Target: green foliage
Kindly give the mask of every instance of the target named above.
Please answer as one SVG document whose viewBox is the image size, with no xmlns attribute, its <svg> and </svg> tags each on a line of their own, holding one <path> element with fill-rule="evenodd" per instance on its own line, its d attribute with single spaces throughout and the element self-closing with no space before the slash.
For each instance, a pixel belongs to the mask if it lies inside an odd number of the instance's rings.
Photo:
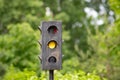
<svg viewBox="0 0 120 80">
<path fill-rule="evenodd" d="M 120 6 L 120 1 L 118 0 L 109 0 L 109 5 L 112 7 L 109 7 L 113 10 L 115 10 L 113 11 L 117 14 L 116 15 L 120 14 L 120 9 L 119 4 Z"/>
<path fill-rule="evenodd" d="M 1 35 L 0 38 L 0 62 L 1 60 L 3 64 L 7 63 L 7 65 L 13 64 L 14 66 L 19 68 L 22 69 L 26 67 L 29 68 L 31 68 L 36 69 L 33 67 L 35 67 L 37 63 L 36 64 L 36 60 L 38 63 L 37 56 L 39 52 L 39 48 L 38 47 L 36 33 L 31 27 L 28 23 L 20 23 L 22 24 L 18 23 L 20 24 L 12 24 L 7 27 L 9 31 L 9 33 L 5 35 Z"/>
<path fill-rule="evenodd" d="M 108 0 L 110 1 L 104 0 L 51 0 L 23 0 L 25 1 L 17 0 L 0 0 L 0 76 L 4 76 L 4 80 L 13 80 L 13 78 L 16 80 L 46 80 L 46 74 L 39 71 L 39 63 L 38 56 L 40 52 L 39 47 L 37 41 L 39 40 L 40 36 L 39 31 L 35 29 L 40 25 L 39 23 L 43 20 L 58 20 L 62 21 L 63 34 L 63 38 L 64 42 L 62 47 L 63 57 L 63 68 L 64 69 L 59 72 L 55 72 L 55 79 L 58 80 L 58 79 L 65 80 L 100 80 L 104 77 L 106 77 L 110 80 L 119 80 L 120 70 L 120 66 L 119 62 L 120 56 L 120 18 L 119 13 L 120 15 L 120 10 L 119 6 L 120 2 L 119 0 Z M 96 19 L 92 17 L 86 17 L 87 15 L 84 11 L 86 7 L 89 8 L 94 9 L 98 12 L 98 16 Z M 108 24 L 108 19 L 110 8 L 114 11 L 116 19 L 115 23 L 111 24 Z M 104 23 L 104 24 L 100 26 L 95 23 L 91 24 L 93 19 L 94 20 L 101 19 L 101 17 Z M 49 7 L 51 11 L 50 10 L 51 14 L 50 16 L 46 16 L 46 7 Z M 103 12 L 104 10 L 105 14 L 100 14 L 100 11 L 103 6 L 104 6 Z M 12 64 L 15 68 L 9 70 L 9 66 Z M 93 72 L 95 70 L 96 74 L 92 73 L 85 73 L 88 72 Z M 40 77 L 37 77 L 38 74 L 41 74 Z M 83 69 L 85 72 L 79 70 Z M 96 76 L 96 75 L 97 73 L 100 77 Z M 111 7 L 108 7 L 108 3 L 109 5 Z M 13 74 L 12 76 L 10 75 Z"/>
<path fill-rule="evenodd" d="M 82 71 L 79 70 L 79 71 L 71 73 L 67 73 L 63 75 L 57 72 L 56 73 L 55 80 L 90 80 L 88 79 L 93 80 L 101 80 L 100 77 L 93 73 L 86 73 Z M 104 78 L 103 80 L 105 80 Z"/>
<path fill-rule="evenodd" d="M 16 69 L 12 67 L 8 70 L 9 72 L 4 76 L 3 80 L 39 80 L 38 77 L 37 77 L 35 72 L 33 71 L 24 70 L 23 72 L 18 70 L 19 71 L 15 70 Z"/>
<path fill-rule="evenodd" d="M 13 23 L 28 22 L 31 26 L 32 24 L 32 26 L 35 30 L 39 24 L 39 22 L 40 22 L 42 17 L 44 13 L 44 9 L 42 8 L 43 4 L 43 2 L 39 0 L 27 0 L 23 1 L 19 0 L 15 1 L 16 0 L 11 0 L 9 4 L 9 0 L 0 0 L 0 28 L 1 26 L 0 31 L 0 33 L 5 33 L 6 31 L 6 26 L 9 26 L 7 25 Z M 40 16 L 41 18 L 39 18 Z"/>
<path fill-rule="evenodd" d="M 114 26 L 109 26 L 104 33 L 97 31 L 96 30 L 96 35 L 92 35 L 90 31 L 89 30 L 88 28 L 89 35 L 88 39 L 88 43 L 91 47 L 91 50 L 95 51 L 94 52 L 93 57 L 92 55 L 92 60 L 96 60 L 94 61 L 92 61 L 93 65 L 95 65 L 94 67 L 92 66 L 88 69 L 92 69 L 93 68 L 98 71 L 99 74 L 100 72 L 100 75 L 104 75 L 103 74 L 109 78 L 107 79 L 114 80 L 112 79 L 119 80 L 119 77 L 118 77 L 120 74 L 119 72 L 120 68 L 119 60 L 120 56 L 119 51 L 120 53 L 120 29 L 118 28 L 119 23 L 118 22 L 114 24 L 116 25 Z M 91 59 L 89 60 L 91 63 Z"/>
<path fill-rule="evenodd" d="M 65 23 L 69 21 L 69 16 L 64 12 L 62 12 L 58 14 L 55 16 L 56 21 L 57 20 L 62 20 L 63 23 Z"/>
<path fill-rule="evenodd" d="M 36 73 L 33 71 L 24 70 L 24 71 L 15 70 L 15 68 L 11 67 L 8 71 L 6 75 L 4 76 L 3 80 L 47 80 L 48 77 L 45 75 L 48 75 L 44 72 L 41 73 L 40 77 L 36 76 Z M 76 73 L 76 71 L 73 73 L 69 73 L 63 74 L 59 73 L 61 72 L 55 71 L 55 75 L 54 73 L 55 77 L 55 80 L 101 80 L 101 78 L 94 73 L 86 73 L 83 71 L 79 71 L 81 70 L 77 71 Z M 106 80 L 104 77 L 102 80 Z"/>
</svg>

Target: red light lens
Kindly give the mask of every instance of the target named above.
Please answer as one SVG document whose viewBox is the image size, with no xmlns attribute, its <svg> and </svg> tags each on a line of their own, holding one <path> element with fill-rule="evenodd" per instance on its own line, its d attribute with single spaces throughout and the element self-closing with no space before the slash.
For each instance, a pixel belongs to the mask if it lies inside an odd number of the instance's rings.
<svg viewBox="0 0 120 80">
<path fill-rule="evenodd" d="M 48 32 L 51 34 L 56 34 L 58 30 L 56 26 L 51 26 L 48 28 Z"/>
</svg>

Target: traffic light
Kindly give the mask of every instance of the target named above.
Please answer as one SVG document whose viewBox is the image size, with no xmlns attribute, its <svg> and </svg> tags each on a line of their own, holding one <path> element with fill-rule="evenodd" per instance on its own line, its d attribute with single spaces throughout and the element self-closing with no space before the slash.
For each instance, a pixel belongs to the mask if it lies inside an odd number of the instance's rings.
<svg viewBox="0 0 120 80">
<path fill-rule="evenodd" d="M 57 21 L 43 21 L 41 24 L 40 28 L 42 35 L 41 45 L 42 51 L 41 59 L 42 61 L 42 69 L 45 70 L 60 70 L 62 65 L 62 52 L 61 50 L 62 46 L 61 48 L 62 44 L 62 23 Z"/>
</svg>

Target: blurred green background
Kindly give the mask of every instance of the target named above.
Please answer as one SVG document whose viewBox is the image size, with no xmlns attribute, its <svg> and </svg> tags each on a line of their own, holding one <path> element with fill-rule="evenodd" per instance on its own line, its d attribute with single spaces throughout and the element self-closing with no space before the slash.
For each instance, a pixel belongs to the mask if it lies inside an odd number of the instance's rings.
<svg viewBox="0 0 120 80">
<path fill-rule="evenodd" d="M 40 67 L 41 65 L 40 61 L 37 56 L 41 54 L 41 49 L 37 41 L 41 39 L 41 34 L 39 30 L 38 31 L 38 26 L 40 26 L 42 20 L 43 21 L 58 20 L 62 21 L 62 28 L 63 30 L 62 35 L 64 42 L 62 46 L 63 58 L 62 70 L 58 71 L 55 71 L 55 80 L 120 80 L 120 24 L 120 0 L 0 0 L 0 80 L 48 80 L 48 72 L 42 71 Z"/>
</svg>

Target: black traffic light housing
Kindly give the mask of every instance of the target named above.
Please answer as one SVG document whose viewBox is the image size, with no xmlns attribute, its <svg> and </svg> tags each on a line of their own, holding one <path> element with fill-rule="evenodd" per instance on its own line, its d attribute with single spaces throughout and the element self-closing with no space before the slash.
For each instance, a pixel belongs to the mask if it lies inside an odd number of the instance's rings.
<svg viewBox="0 0 120 80">
<path fill-rule="evenodd" d="M 57 21 L 43 21 L 41 24 L 40 28 L 42 35 L 41 45 L 42 51 L 41 59 L 42 61 L 42 69 L 45 70 L 60 70 L 62 66 L 62 49 L 61 51 L 62 45 L 62 23 Z"/>
</svg>

